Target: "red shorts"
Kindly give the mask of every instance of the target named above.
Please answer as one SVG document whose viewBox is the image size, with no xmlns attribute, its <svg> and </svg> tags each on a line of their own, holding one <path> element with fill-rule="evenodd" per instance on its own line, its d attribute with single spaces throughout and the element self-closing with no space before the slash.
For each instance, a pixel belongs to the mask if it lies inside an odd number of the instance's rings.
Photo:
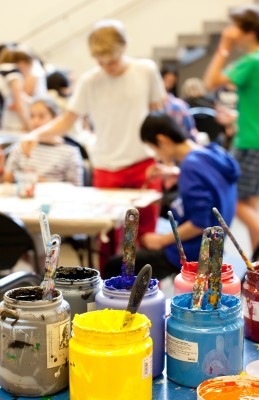
<svg viewBox="0 0 259 400">
<path fill-rule="evenodd" d="M 152 159 L 149 159 L 142 161 L 125 168 L 115 171 L 110 171 L 98 169 L 94 169 L 93 174 L 93 186 L 99 188 L 131 188 L 133 189 L 142 188 L 146 181 L 146 172 L 147 168 L 156 162 Z M 138 238 L 147 232 L 154 232 L 160 208 L 158 204 L 153 204 L 145 208 L 139 210 L 140 213 L 139 230 Z M 148 182 L 146 188 L 152 188 L 161 191 L 161 182 L 159 178 Z"/>
</svg>

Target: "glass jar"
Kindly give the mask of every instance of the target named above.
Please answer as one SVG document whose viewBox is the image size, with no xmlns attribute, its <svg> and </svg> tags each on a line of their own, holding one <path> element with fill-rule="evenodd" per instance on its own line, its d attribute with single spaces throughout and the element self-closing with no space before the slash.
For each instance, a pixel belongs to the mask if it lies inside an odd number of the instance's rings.
<svg viewBox="0 0 259 400">
<path fill-rule="evenodd" d="M 63 298 L 62 293 L 56 289 L 53 300 L 42 300 L 43 291 L 42 287 L 25 287 L 11 290 L 5 293 L 4 298 L 0 305 L 1 350 L 0 363 L 0 386 L 5 390 L 15 396 L 23 396 L 27 397 L 46 396 L 60 391 L 68 386 L 68 343 L 70 336 L 70 306 Z"/>
<path fill-rule="evenodd" d="M 70 400 L 92 399 L 97 400 L 130 400 L 135 399 L 152 400 L 152 340 L 149 335 L 150 322 L 146 316 L 136 313 L 132 323 L 129 327 L 121 328 L 126 311 L 105 309 L 74 316 L 73 323 L 73 335 L 69 343 L 69 369 L 70 391 Z"/>
<path fill-rule="evenodd" d="M 158 282 L 156 279 L 152 279 L 148 289 L 143 298 L 139 308 L 139 312 L 145 314 L 151 321 L 152 325 L 150 331 L 150 335 L 153 341 L 153 378 L 154 378 L 162 374 L 164 368 L 165 360 L 165 296 L 158 286 Z M 120 277 L 117 277 L 105 280 L 102 289 L 96 294 L 96 306 L 97 310 L 106 309 L 104 308 L 125 310 L 127 307 L 130 294 L 130 289 L 118 289 L 118 281 L 120 281 Z"/>
<path fill-rule="evenodd" d="M 177 295 L 185 293 L 192 292 L 197 272 L 198 262 L 188 262 L 181 268 L 181 272 L 175 277 L 174 282 L 174 295 Z M 234 274 L 233 266 L 229 264 L 222 264 L 222 293 L 234 295 L 240 298 L 241 286 L 241 282 L 238 276 Z M 206 285 L 206 291 L 208 288 Z"/>
</svg>

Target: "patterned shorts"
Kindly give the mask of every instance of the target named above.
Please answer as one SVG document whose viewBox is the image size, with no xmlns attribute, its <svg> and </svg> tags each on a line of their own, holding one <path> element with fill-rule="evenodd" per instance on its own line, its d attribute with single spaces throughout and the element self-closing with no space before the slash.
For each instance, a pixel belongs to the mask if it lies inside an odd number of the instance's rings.
<svg viewBox="0 0 259 400">
<path fill-rule="evenodd" d="M 259 149 L 234 149 L 233 154 L 239 164 L 241 172 L 238 182 L 238 199 L 244 200 L 250 197 L 259 195 Z"/>
</svg>

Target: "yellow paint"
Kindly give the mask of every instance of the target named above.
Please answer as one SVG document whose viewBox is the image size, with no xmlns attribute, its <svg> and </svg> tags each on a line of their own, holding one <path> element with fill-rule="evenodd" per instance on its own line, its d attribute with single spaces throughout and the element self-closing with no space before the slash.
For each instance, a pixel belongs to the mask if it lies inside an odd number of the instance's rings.
<svg viewBox="0 0 259 400">
<path fill-rule="evenodd" d="M 149 335 L 150 322 L 146 316 L 137 313 L 128 328 L 120 329 L 126 312 L 122 310 L 106 310 L 89 312 L 84 314 L 76 314 L 73 321 L 73 328 L 74 336 L 69 340 L 69 350 L 70 400 L 130 400 L 135 399 L 152 400 L 152 340 Z"/>
</svg>

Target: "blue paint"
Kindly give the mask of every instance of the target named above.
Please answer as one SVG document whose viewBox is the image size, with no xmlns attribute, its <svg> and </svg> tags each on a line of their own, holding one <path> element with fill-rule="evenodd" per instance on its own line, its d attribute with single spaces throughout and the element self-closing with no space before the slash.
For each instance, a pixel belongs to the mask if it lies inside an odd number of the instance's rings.
<svg viewBox="0 0 259 400">
<path fill-rule="evenodd" d="M 186 293 L 172 298 L 171 305 L 171 315 L 167 322 L 167 376 L 177 384 L 189 387 L 196 387 L 205 380 L 222 375 L 233 375 L 238 374 L 242 371 L 243 351 L 243 328 L 244 324 L 241 314 L 241 305 L 240 301 L 237 297 L 230 295 L 222 295 L 221 300 L 216 310 L 209 310 L 207 307 L 207 300 L 204 298 L 202 309 L 194 310 L 191 308 L 192 298 L 192 293 Z"/>
<path fill-rule="evenodd" d="M 123 290 L 127 291 L 131 289 L 135 281 L 136 277 L 137 276 L 133 276 L 121 275 L 123 276 L 119 276 L 113 277 L 104 281 L 104 287 L 108 288 L 110 290 Z M 156 279 L 151 279 L 148 289 L 152 289 L 156 286 L 158 285 L 158 280 Z"/>
</svg>

